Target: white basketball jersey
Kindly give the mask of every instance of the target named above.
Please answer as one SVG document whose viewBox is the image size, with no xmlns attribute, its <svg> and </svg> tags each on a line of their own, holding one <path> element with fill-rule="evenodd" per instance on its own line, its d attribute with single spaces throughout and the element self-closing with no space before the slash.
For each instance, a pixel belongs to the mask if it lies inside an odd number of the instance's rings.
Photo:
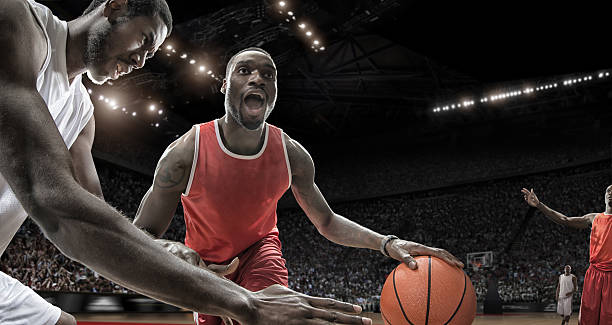
<svg viewBox="0 0 612 325">
<path fill-rule="evenodd" d="M 559 277 L 559 294 L 560 298 L 565 298 L 567 293 L 572 292 L 573 290 L 573 278 L 571 274 L 566 276 L 565 274 L 561 274 Z"/>
<path fill-rule="evenodd" d="M 47 44 L 47 55 L 43 66 L 38 74 L 36 86 L 38 91 L 44 100 L 67 147 L 70 148 L 93 114 L 93 105 L 79 75 L 70 83 L 68 79 L 66 64 L 66 43 L 68 32 L 67 23 L 54 16 L 48 8 L 31 0 L 27 0 L 38 23 L 43 28 Z M 27 215 L 2 175 L 0 173 L 0 256 L 4 252 L 10 241 L 26 218 Z M 24 130 L 23 136 L 28 137 L 27 130 Z"/>
</svg>

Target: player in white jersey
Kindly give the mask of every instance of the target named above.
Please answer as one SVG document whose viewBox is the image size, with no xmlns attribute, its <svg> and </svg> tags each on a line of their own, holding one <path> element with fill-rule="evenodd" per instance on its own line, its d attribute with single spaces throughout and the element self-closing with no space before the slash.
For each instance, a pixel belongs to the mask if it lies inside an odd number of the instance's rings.
<svg viewBox="0 0 612 325">
<path fill-rule="evenodd" d="M 370 324 L 370 320 L 345 313 L 360 312 L 359 307 L 334 300 L 310 297 L 282 287 L 272 287 L 253 293 L 220 278 L 208 270 L 195 267 L 175 257 L 136 228 L 119 213 L 101 200 L 101 190 L 91 154 L 94 132 L 93 107 L 80 79 L 83 73 L 99 84 L 143 66 L 147 58 L 152 56 L 171 31 L 172 19 L 165 0 L 94 0 L 82 16 L 68 22 L 61 21 L 47 8 L 30 0 L 0 0 L 0 139 L 0 253 L 4 250 L 27 214 L 41 227 L 47 238 L 69 257 L 84 264 L 117 283 L 154 298 L 198 312 L 215 315 L 226 315 L 247 324 L 295 324 L 318 323 L 333 319 L 338 324 Z M 47 303 L 31 290 L 5 274 L 0 273 L 0 325 L 41 324 L 75 324 L 74 318 Z"/>
<path fill-rule="evenodd" d="M 560 275 L 556 291 L 557 308 L 557 312 L 563 319 L 561 325 L 569 324 L 570 317 L 572 312 L 572 299 L 573 295 L 577 290 L 577 280 L 575 275 L 571 274 L 571 265 L 566 265 L 564 269 L 564 273 Z"/>
</svg>

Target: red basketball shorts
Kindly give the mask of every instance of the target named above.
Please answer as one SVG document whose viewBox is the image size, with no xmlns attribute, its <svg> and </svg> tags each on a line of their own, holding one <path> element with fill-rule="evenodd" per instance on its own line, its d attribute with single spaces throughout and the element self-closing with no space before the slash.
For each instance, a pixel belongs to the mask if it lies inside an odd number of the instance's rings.
<svg viewBox="0 0 612 325">
<path fill-rule="evenodd" d="M 579 325 L 605 325 L 612 324 L 612 272 L 604 272 L 599 270 L 592 266 L 590 266 L 585 275 L 580 311 L 579 320 Z"/>
<path fill-rule="evenodd" d="M 288 286 L 288 272 L 286 267 L 286 263 L 282 256 L 281 245 L 278 235 L 274 234 L 265 237 L 238 255 L 239 261 L 239 266 L 236 272 L 225 276 L 230 280 L 243 287 L 251 291 L 258 291 L 275 284 L 279 284 L 284 286 Z M 219 325 L 223 323 L 219 317 L 194 313 L 194 317 L 197 325 Z M 227 264 L 232 261 L 230 259 L 225 263 L 220 264 Z M 238 324 L 235 320 L 233 324 Z"/>
</svg>

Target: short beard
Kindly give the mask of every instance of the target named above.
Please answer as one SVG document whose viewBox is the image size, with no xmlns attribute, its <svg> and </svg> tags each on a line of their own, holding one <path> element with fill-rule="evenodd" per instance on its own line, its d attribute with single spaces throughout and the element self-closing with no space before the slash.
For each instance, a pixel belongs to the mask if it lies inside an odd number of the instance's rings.
<svg viewBox="0 0 612 325">
<path fill-rule="evenodd" d="M 93 82 L 97 84 L 102 84 L 103 82 L 97 81 L 91 73 L 90 69 L 101 65 L 108 59 L 105 50 L 112 32 L 116 26 L 128 20 L 126 17 L 121 17 L 110 24 L 104 23 L 93 28 L 90 31 L 87 36 L 87 41 L 83 50 L 83 61 L 87 69 L 88 78 Z"/>
<path fill-rule="evenodd" d="M 259 128 L 263 123 L 263 121 L 257 122 L 245 122 L 240 112 L 239 108 L 238 108 L 230 102 L 230 96 L 229 85 L 228 88 L 228 92 L 225 97 L 225 104 L 226 110 L 229 114 L 234 120 L 237 124 L 249 130 L 255 130 Z"/>
</svg>

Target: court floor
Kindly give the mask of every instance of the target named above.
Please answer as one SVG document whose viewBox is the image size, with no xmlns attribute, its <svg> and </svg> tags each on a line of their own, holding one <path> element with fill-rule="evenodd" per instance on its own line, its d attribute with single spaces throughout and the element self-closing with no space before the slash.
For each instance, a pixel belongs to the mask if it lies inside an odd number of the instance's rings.
<svg viewBox="0 0 612 325">
<path fill-rule="evenodd" d="M 87 325 L 115 325 L 112 323 L 124 323 L 137 324 L 141 323 L 150 324 L 193 324 L 193 316 L 189 313 L 155 314 L 149 314 L 134 313 L 130 314 L 76 314 L 75 316 L 80 324 Z M 523 314 L 487 315 L 478 315 L 473 323 L 477 325 L 559 325 L 562 318 L 554 313 L 526 313 Z M 364 313 L 364 316 L 370 317 L 375 325 L 382 325 L 383 323 L 380 314 Z M 577 324 L 577 314 L 571 316 L 570 325 Z"/>
</svg>

